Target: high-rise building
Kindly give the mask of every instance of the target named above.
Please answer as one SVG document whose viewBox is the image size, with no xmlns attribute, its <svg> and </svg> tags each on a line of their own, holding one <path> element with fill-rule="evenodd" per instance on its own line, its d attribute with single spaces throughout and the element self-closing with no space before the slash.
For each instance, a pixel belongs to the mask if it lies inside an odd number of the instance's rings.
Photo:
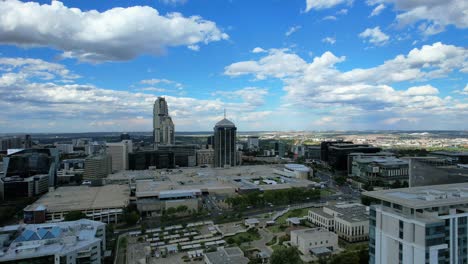
<svg viewBox="0 0 468 264">
<path fill-rule="evenodd" d="M 274 155 L 280 157 L 280 158 L 284 157 L 286 153 L 285 152 L 285 144 L 282 142 L 279 141 L 274 143 Z"/>
<path fill-rule="evenodd" d="M 101 153 L 102 154 L 89 156 L 84 160 L 84 169 L 83 178 L 87 180 L 94 179 L 100 179 L 105 178 L 112 173 L 112 158 L 109 154 Z"/>
<path fill-rule="evenodd" d="M 129 170 L 147 170 L 151 167 L 156 167 L 154 168 L 160 169 L 165 168 L 170 169 L 175 167 L 175 156 L 174 152 L 170 151 L 162 150 L 151 150 L 149 151 L 138 151 L 133 153 L 129 153 Z"/>
<path fill-rule="evenodd" d="M 327 162 L 335 171 L 340 172 L 347 172 L 348 168 L 348 155 L 352 153 L 358 152 L 365 153 L 375 153 L 380 152 L 381 149 L 377 147 L 374 147 L 368 144 L 355 144 L 351 142 L 338 141 L 336 142 L 321 142 L 321 160 Z"/>
<path fill-rule="evenodd" d="M 175 144 L 175 133 L 174 124 L 168 112 L 168 108 L 166 100 L 162 97 L 158 97 L 154 104 L 153 111 L 153 131 L 154 143 L 156 150 L 159 145 L 171 145 Z"/>
<path fill-rule="evenodd" d="M 107 153 L 112 157 L 112 171 L 115 171 L 128 170 L 129 167 L 128 154 L 133 152 L 133 144 L 131 140 L 123 140 L 123 141 L 115 143 L 107 143 L 106 145 L 107 149 Z"/>
<path fill-rule="evenodd" d="M 249 150 L 258 150 L 259 148 L 259 137 L 257 136 L 249 136 L 247 140 L 247 145 Z"/>
<path fill-rule="evenodd" d="M 32 143 L 31 136 L 29 135 L 23 135 L 25 136 L 17 137 L 18 136 L 12 137 L 0 138 L 0 151 L 5 151 L 9 149 L 27 149 L 32 147 Z"/>
<path fill-rule="evenodd" d="M 54 148 L 48 149 L 26 149 L 18 151 L 3 158 L 3 169 L 4 175 L 0 175 L 2 179 L 12 177 L 24 179 L 40 174 L 44 174 L 48 175 L 49 188 L 57 185 L 57 171 L 60 165 L 58 150 Z"/>
<path fill-rule="evenodd" d="M 370 209 L 369 246 L 370 264 L 377 263 L 381 264 L 398 263 L 443 263 L 452 264 L 468 262 L 468 220 L 467 212 L 468 196 L 468 183 L 458 183 L 456 184 L 437 185 L 418 187 L 393 189 L 369 192 L 362 193 L 374 201 Z"/>
<path fill-rule="evenodd" d="M 225 118 L 215 124 L 214 131 L 214 167 L 236 166 L 239 162 L 237 153 L 236 148 L 236 133 L 237 129 L 235 125 L 230 121 Z"/>
</svg>

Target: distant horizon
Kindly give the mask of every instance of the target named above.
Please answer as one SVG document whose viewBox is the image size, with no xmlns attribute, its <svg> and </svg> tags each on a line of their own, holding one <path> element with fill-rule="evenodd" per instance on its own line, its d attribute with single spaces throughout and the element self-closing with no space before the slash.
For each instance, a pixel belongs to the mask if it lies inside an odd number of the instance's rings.
<svg viewBox="0 0 468 264">
<path fill-rule="evenodd" d="M 344 133 L 357 132 L 372 132 L 376 133 L 381 132 L 413 132 L 420 133 L 429 132 L 427 133 L 436 132 L 464 132 L 468 133 L 468 130 L 410 130 L 402 129 L 398 130 L 382 129 L 370 129 L 368 130 L 263 130 L 241 131 L 237 130 L 238 133 L 296 133 L 300 132 L 321 133 L 335 133 L 340 132 Z M 6 136 L 23 135 L 27 134 L 31 135 L 38 134 L 36 135 L 61 134 L 93 134 L 91 133 L 100 134 L 119 134 L 126 133 L 130 134 L 135 133 L 152 133 L 152 131 L 89 131 L 85 132 L 27 132 L 18 132 L 6 133 L 0 132 L 0 136 Z M 175 134 L 186 133 L 213 133 L 213 131 L 208 130 L 204 131 L 176 131 Z"/>
</svg>

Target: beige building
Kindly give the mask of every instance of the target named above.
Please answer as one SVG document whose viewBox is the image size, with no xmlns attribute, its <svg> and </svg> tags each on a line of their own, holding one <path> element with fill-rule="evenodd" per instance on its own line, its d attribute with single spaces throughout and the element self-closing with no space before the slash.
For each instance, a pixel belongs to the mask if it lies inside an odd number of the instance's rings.
<svg viewBox="0 0 468 264">
<path fill-rule="evenodd" d="M 334 232 L 341 238 L 350 242 L 363 241 L 368 239 L 369 233 L 369 218 L 367 208 L 363 205 L 354 203 L 352 204 L 339 204 L 330 206 L 326 206 L 321 209 L 315 209 L 309 210 L 308 216 L 308 220 L 314 224 Z"/>
<path fill-rule="evenodd" d="M 292 246 L 296 246 L 299 250 L 299 251 L 305 255 L 310 255 L 312 250 L 320 248 L 326 251 L 332 251 L 338 248 L 338 235 L 324 228 L 310 228 L 306 229 L 295 230 L 291 231 L 291 235 L 290 242 Z"/>
<path fill-rule="evenodd" d="M 214 149 L 210 148 L 208 149 L 201 149 L 196 151 L 196 156 L 197 164 L 198 166 L 203 165 L 213 165 L 214 159 Z"/>
<path fill-rule="evenodd" d="M 124 208 L 128 205 L 130 193 L 128 185 L 106 185 L 98 187 L 91 187 L 82 185 L 80 186 L 68 186 L 60 187 L 53 191 L 47 193 L 34 203 L 33 206 L 37 206 L 41 205 L 46 207 L 46 222 L 56 222 L 63 221 L 67 213 L 74 211 L 80 211 L 87 215 L 89 219 L 106 223 L 115 223 L 119 222 Z"/>
<path fill-rule="evenodd" d="M 122 140 L 121 142 L 113 143 L 106 143 L 107 152 L 112 158 L 112 171 L 115 171 L 128 170 L 129 166 L 128 155 L 128 153 L 133 153 L 133 144 L 131 140 Z"/>
<path fill-rule="evenodd" d="M 85 159 L 83 178 L 86 179 L 99 179 L 106 178 L 111 172 L 112 174 L 112 159 L 110 155 L 104 153 L 99 155 L 89 156 Z"/>
</svg>

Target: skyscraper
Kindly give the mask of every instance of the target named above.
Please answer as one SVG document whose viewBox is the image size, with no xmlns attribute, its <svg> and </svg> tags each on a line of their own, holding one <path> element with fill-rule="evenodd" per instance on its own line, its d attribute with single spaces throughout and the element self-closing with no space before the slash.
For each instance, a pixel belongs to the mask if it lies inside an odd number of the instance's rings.
<svg viewBox="0 0 468 264">
<path fill-rule="evenodd" d="M 236 132 L 237 128 L 232 122 L 225 118 L 215 124 L 214 131 L 214 167 L 236 166 L 239 162 L 237 157 L 236 144 Z"/>
<path fill-rule="evenodd" d="M 166 100 L 162 97 L 158 97 L 154 104 L 153 111 L 153 129 L 154 145 L 156 150 L 159 145 L 173 145 L 175 142 L 175 131 L 173 122 L 171 118 L 168 113 L 168 108 Z"/>
<path fill-rule="evenodd" d="M 133 153 L 133 145 L 132 140 L 123 140 L 123 141 L 115 143 L 106 143 L 107 153 L 111 156 L 112 160 L 112 171 L 115 171 L 128 170 L 129 165 L 128 156 L 129 153 Z"/>
</svg>

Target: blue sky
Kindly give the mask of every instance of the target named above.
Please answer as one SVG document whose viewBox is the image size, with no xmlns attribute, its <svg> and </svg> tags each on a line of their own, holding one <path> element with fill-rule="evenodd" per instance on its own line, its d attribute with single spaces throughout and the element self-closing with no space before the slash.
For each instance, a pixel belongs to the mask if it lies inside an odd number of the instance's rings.
<svg viewBox="0 0 468 264">
<path fill-rule="evenodd" d="M 298 130 L 443 129 L 468 130 L 468 33 L 468 3 L 463 0 L 431 1 L 405 0 L 371 0 L 365 1 L 333 0 L 255 1 L 224 0 L 64 1 L 42 1 L 32 2 L 7 0 L 0 3 L 0 132 L 151 131 L 152 104 L 157 96 L 165 96 L 178 131 L 209 131 L 222 116 L 224 108 L 240 130 Z"/>
</svg>

